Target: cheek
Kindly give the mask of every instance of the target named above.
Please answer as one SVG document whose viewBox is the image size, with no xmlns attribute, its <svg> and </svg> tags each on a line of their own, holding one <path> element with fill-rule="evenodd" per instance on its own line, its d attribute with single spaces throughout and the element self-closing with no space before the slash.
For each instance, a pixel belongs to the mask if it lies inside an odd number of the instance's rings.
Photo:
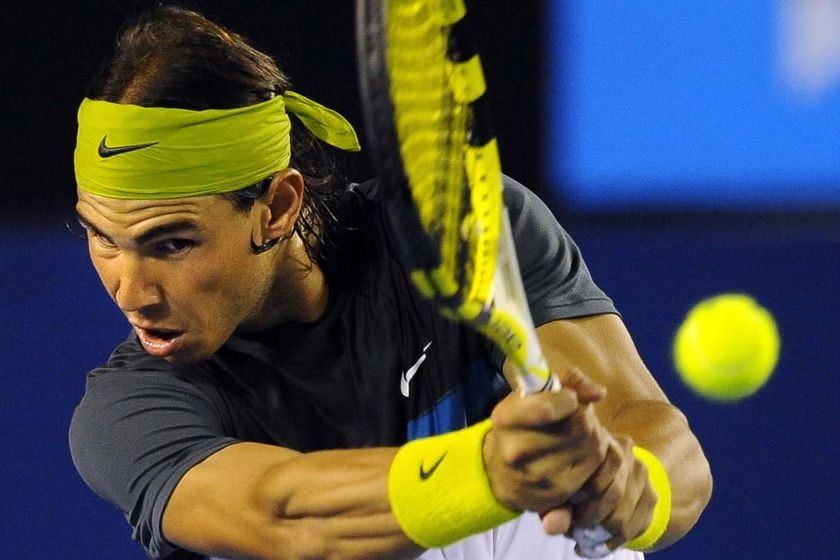
<svg viewBox="0 0 840 560">
<path fill-rule="evenodd" d="M 178 287 L 178 299 L 200 317 L 207 328 L 228 330 L 235 329 L 242 320 L 251 313 L 257 302 L 263 280 L 254 260 L 251 256 L 228 252 L 214 259 L 200 259 L 197 265 Z"/>
</svg>

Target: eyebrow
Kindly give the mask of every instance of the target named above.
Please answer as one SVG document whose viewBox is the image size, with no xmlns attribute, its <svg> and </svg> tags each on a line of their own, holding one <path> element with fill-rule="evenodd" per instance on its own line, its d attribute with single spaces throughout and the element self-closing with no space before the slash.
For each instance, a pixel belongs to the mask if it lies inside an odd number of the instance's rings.
<svg viewBox="0 0 840 560">
<path fill-rule="evenodd" d="M 142 246 L 156 239 L 161 237 L 194 232 L 200 230 L 199 224 L 191 220 L 185 219 L 152 228 L 135 239 L 135 243 Z M 76 211 L 76 218 L 82 226 L 91 230 L 97 235 L 110 239 L 111 238 Z"/>
</svg>

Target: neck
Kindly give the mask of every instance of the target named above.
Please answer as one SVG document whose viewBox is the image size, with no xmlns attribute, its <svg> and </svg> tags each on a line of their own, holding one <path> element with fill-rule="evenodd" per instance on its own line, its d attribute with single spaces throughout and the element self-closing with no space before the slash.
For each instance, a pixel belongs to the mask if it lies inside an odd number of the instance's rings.
<svg viewBox="0 0 840 560">
<path fill-rule="evenodd" d="M 309 323 L 318 320 L 326 310 L 329 293 L 329 288 L 324 274 L 318 264 L 310 260 L 297 236 L 293 236 L 287 241 L 288 247 L 279 247 L 272 264 L 274 273 L 274 277 L 263 298 L 259 311 L 241 325 L 240 331 L 254 331 L 263 330 L 290 321 Z"/>
</svg>

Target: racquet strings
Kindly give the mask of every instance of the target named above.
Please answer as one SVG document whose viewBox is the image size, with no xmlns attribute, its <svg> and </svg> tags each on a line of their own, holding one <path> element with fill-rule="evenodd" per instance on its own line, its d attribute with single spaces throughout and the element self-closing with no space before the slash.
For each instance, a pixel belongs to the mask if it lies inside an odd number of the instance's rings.
<svg viewBox="0 0 840 560">
<path fill-rule="evenodd" d="M 412 279 L 424 295 L 437 300 L 461 319 L 473 320 L 488 306 L 491 295 L 501 207 L 500 169 L 498 175 L 497 193 L 492 192 L 493 186 L 469 178 L 471 173 L 487 171 L 475 164 L 477 147 L 470 145 L 471 129 L 475 120 L 472 102 L 483 94 L 485 87 L 477 55 L 464 60 L 452 59 L 453 27 L 465 14 L 464 4 L 458 0 L 393 0 L 388 2 L 385 16 L 390 90 L 403 165 L 424 231 L 438 249 L 440 261 L 434 268 L 412 270 Z"/>
<path fill-rule="evenodd" d="M 440 259 L 415 265 L 410 277 L 423 295 L 437 302 L 443 314 L 469 323 L 493 340 L 513 361 L 520 373 L 520 389 L 527 394 L 556 386 L 541 351 L 531 322 L 509 226 L 504 218 L 502 178 L 497 143 L 490 126 L 485 98 L 486 86 L 479 58 L 460 34 L 466 10 L 462 0 L 390 0 L 385 3 L 386 59 L 391 99 L 402 164 L 422 228 L 436 249 Z"/>
</svg>

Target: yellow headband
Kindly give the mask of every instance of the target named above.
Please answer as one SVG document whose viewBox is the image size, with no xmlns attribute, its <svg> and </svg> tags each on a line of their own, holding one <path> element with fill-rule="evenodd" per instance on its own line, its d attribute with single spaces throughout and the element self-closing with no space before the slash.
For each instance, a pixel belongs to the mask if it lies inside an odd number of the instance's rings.
<svg viewBox="0 0 840 560">
<path fill-rule="evenodd" d="M 339 114 L 299 94 L 288 91 L 282 95 L 255 105 L 232 109 L 191 110 L 140 106 L 87 99 L 82 102 L 78 114 L 79 129 L 74 157 L 77 185 L 81 190 L 104 197 L 126 199 L 169 199 L 231 192 L 262 180 L 274 172 L 288 167 L 290 158 L 290 121 L 286 110 L 295 114 L 316 137 L 342 150 L 359 151 L 359 144 L 353 127 Z"/>
</svg>

